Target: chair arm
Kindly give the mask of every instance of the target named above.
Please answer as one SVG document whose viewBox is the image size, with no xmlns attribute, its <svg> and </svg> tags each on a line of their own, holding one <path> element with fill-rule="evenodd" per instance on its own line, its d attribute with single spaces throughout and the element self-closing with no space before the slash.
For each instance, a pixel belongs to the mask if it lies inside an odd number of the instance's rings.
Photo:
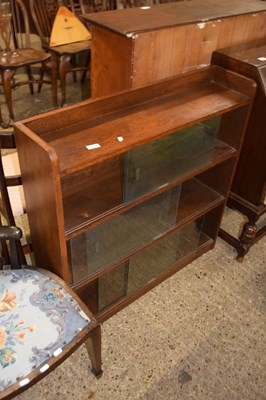
<svg viewBox="0 0 266 400">
<path fill-rule="evenodd" d="M 5 240 L 18 240 L 22 237 L 22 233 L 21 229 L 15 226 L 0 226 L 0 241 Z"/>
</svg>

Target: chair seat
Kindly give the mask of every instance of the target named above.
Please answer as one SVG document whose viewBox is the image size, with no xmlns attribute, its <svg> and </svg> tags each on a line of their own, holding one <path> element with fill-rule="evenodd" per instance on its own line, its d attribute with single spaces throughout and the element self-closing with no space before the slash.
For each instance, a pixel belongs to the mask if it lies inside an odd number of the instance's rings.
<svg viewBox="0 0 266 400">
<path fill-rule="evenodd" d="M 83 41 L 72 43 L 62 45 L 54 46 L 52 47 L 48 46 L 49 51 L 52 52 L 53 52 L 58 55 L 72 55 L 76 54 L 80 52 L 87 51 L 90 49 L 91 49 L 91 40 L 85 40 L 87 41 Z"/>
<path fill-rule="evenodd" d="M 0 67 L 5 68 L 9 67 L 10 68 L 17 68 L 21 66 L 29 65 L 34 64 L 34 62 L 38 63 L 47 60 L 51 57 L 51 55 L 43 51 L 34 49 L 32 48 L 28 48 L 30 49 L 20 49 L 14 52 L 8 52 L 7 54 L 3 52 L 0 52 Z"/>
<path fill-rule="evenodd" d="M 15 384 L 22 386 L 29 384 L 32 378 L 47 371 L 52 365 L 50 358 L 53 360 L 62 356 L 65 347 L 74 339 L 78 344 L 77 331 L 84 337 L 84 330 L 89 330 L 91 320 L 81 308 L 77 301 L 69 294 L 67 290 L 48 275 L 44 274 L 44 270 L 24 268 L 26 269 L 0 271 L 0 399 L 1 392 Z"/>
</svg>

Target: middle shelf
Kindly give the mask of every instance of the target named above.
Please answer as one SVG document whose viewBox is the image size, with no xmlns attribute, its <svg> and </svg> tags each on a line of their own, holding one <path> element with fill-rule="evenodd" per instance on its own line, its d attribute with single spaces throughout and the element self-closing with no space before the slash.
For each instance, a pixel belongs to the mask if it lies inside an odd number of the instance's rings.
<svg viewBox="0 0 266 400">
<path fill-rule="evenodd" d="M 91 276 L 94 280 L 104 270 L 113 268 L 122 261 L 138 252 L 141 248 L 146 247 L 184 225 L 192 222 L 206 213 L 223 203 L 224 197 L 198 179 L 194 178 L 163 192 L 156 196 L 125 211 L 81 234 L 74 237 L 68 241 L 69 264 L 72 271 L 72 281 L 75 284 L 85 279 L 88 281 Z"/>
</svg>

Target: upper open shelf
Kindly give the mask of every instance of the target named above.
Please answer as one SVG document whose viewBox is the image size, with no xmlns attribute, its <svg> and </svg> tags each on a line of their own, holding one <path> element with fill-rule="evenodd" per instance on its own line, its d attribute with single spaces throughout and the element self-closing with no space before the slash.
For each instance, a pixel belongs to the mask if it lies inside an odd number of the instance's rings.
<svg viewBox="0 0 266 400">
<path fill-rule="evenodd" d="M 40 116 L 19 122 L 16 126 L 27 135 L 38 137 L 38 143 L 53 160 L 58 159 L 60 174 L 65 176 L 81 170 L 96 163 L 102 162 L 148 142 L 211 117 L 223 114 L 249 103 L 255 83 L 234 73 L 217 66 L 210 66 L 197 71 L 161 81 L 156 84 L 124 92 L 94 101 L 89 100 L 79 104 L 52 112 L 48 115 Z"/>
</svg>

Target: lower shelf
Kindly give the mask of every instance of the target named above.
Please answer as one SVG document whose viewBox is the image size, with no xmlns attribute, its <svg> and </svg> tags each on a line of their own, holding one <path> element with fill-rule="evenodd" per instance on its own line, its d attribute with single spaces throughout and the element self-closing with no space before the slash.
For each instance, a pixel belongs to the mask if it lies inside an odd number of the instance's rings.
<svg viewBox="0 0 266 400">
<path fill-rule="evenodd" d="M 78 291 L 78 293 L 98 317 L 100 320 L 104 320 L 115 313 L 122 308 L 133 301 L 181 268 L 214 246 L 214 241 L 209 237 L 201 232 L 201 226 L 204 218 L 200 218 L 192 223 L 170 234 L 146 249 L 124 262 Z"/>
<path fill-rule="evenodd" d="M 104 223 L 100 224 L 84 233 L 71 239 L 68 244 L 69 256 L 69 264 L 72 271 L 73 285 L 79 285 L 94 280 L 106 269 L 116 265 L 123 265 L 129 259 L 137 259 L 137 254 L 140 250 L 158 240 L 164 240 L 163 236 L 173 236 L 168 234 L 177 228 L 179 232 L 185 232 L 191 228 L 202 215 L 223 203 L 224 198 L 205 184 L 194 178 L 178 186 L 166 191 L 131 209 L 108 220 Z M 190 243 L 194 245 L 194 239 L 190 238 Z"/>
</svg>

